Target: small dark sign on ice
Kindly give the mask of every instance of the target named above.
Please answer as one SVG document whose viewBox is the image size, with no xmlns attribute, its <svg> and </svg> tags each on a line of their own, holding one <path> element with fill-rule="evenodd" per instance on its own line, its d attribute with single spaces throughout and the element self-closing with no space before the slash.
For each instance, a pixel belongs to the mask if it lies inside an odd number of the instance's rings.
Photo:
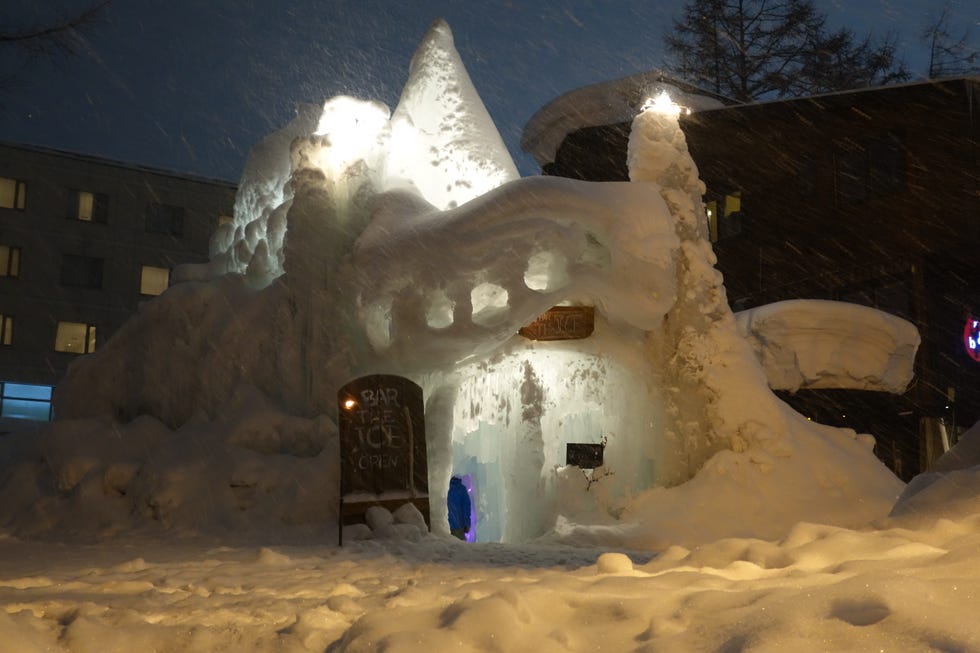
<svg viewBox="0 0 980 653">
<path fill-rule="evenodd" d="M 566 465 L 575 466 L 586 469 L 594 469 L 602 466 L 603 462 L 604 444 L 567 443 L 566 456 Z"/>
</svg>

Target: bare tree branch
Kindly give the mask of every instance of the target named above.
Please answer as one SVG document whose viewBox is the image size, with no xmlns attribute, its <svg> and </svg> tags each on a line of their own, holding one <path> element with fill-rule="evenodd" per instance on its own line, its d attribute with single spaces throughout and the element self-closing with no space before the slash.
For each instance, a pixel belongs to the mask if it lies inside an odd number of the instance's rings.
<svg viewBox="0 0 980 653">
<path fill-rule="evenodd" d="M 741 101 L 792 96 L 901 81 L 911 76 L 896 56 L 895 39 L 889 36 L 877 44 L 870 35 L 859 41 L 850 30 L 827 31 L 825 14 L 818 12 L 812 0 L 689 0 L 678 19 L 664 36 L 669 68 L 689 81 Z"/>
<path fill-rule="evenodd" d="M 966 27 L 959 39 L 954 40 L 949 28 L 950 6 L 947 2 L 935 21 L 925 26 L 919 37 L 930 45 L 930 56 L 928 74 L 929 79 L 975 74 L 980 72 L 980 51 L 972 42 L 971 28 Z"/>
<path fill-rule="evenodd" d="M 7 46 L 15 47 L 34 56 L 50 56 L 58 54 L 74 55 L 78 53 L 81 42 L 78 36 L 80 31 L 90 28 L 100 20 L 105 9 L 112 0 L 99 0 L 78 12 L 59 18 L 48 24 L 32 24 L 19 26 L 11 25 L 0 25 L 0 47 Z"/>
</svg>

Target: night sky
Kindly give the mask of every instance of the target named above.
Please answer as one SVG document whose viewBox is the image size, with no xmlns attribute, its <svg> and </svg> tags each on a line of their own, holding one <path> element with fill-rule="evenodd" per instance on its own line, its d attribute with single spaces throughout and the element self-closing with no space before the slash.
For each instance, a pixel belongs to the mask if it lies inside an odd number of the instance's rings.
<svg viewBox="0 0 980 653">
<path fill-rule="evenodd" d="M 661 35 L 684 1 L 430 0 L 405 1 L 217 0 L 113 0 L 100 25 L 86 32 L 83 50 L 78 57 L 27 66 L 8 49 L 0 52 L 0 73 L 18 72 L 17 80 L 0 85 L 0 141 L 25 143 L 96 155 L 236 182 L 248 150 L 258 139 L 289 121 L 296 101 L 319 102 L 340 92 L 380 100 L 394 108 L 414 49 L 433 19 L 444 17 L 452 27 L 462 59 L 523 174 L 538 172 L 533 160 L 519 151 L 520 130 L 536 110 L 560 94 L 578 87 L 659 67 L 662 63 Z M 835 26 L 847 25 L 859 33 L 895 31 L 905 59 L 916 77 L 924 75 L 928 61 L 918 34 L 942 4 L 939 0 L 816 0 Z M 45 10 L 85 3 L 81 0 L 8 0 L 0 5 L 0 24 Z M 980 33 L 980 2 L 952 1 L 953 26 L 973 26 L 974 43 Z"/>
</svg>

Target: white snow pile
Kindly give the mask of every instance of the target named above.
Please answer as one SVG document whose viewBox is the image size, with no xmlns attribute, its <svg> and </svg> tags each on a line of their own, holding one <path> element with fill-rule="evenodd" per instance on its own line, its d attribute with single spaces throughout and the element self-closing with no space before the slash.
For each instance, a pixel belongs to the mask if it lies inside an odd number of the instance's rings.
<svg viewBox="0 0 980 653">
<path fill-rule="evenodd" d="M 959 436 L 957 444 L 939 458 L 928 471 L 915 477 L 905 489 L 891 512 L 891 516 L 903 523 L 918 526 L 929 525 L 937 519 L 958 520 L 967 518 L 980 512 L 980 422 Z"/>
<path fill-rule="evenodd" d="M 316 120 L 308 109 L 282 131 L 259 143 L 243 176 L 234 225 L 216 233 L 212 266 L 186 271 L 187 280 L 148 303 L 100 351 L 77 360 L 55 392 L 57 422 L 37 437 L 9 436 L 0 442 L 6 464 L 0 482 L 0 525 L 18 536 L 57 537 L 69 532 L 96 538 L 141 531 L 295 539 L 309 536 L 334 541 L 338 501 L 337 389 L 364 374 L 397 373 L 424 388 L 433 539 L 448 534 L 444 498 L 451 474 L 469 475 L 476 488 L 477 538 L 483 541 L 623 544 L 643 549 L 696 545 L 727 536 L 783 537 L 801 520 L 855 527 L 887 514 L 903 486 L 872 454 L 872 437 L 809 423 L 776 398 L 749 342 L 740 335 L 708 242 L 701 184 L 669 98 L 642 111 L 634 122 L 629 154 L 631 183 L 601 184 L 554 178 L 516 179 L 512 164 L 456 53 L 448 27 L 437 21 L 419 48 L 400 104 L 393 113 L 378 103 L 343 97 L 329 100 Z M 516 333 L 556 304 L 595 308 L 594 334 L 586 339 L 536 342 Z M 603 467 L 588 473 L 565 465 L 566 444 L 606 442 Z M 860 355 L 878 361 L 887 347 L 883 340 L 856 340 Z M 370 531 L 370 536 L 409 531 L 395 520 Z M 899 356 L 912 356 L 906 337 L 895 341 Z M 838 369 L 810 359 L 804 369 Z"/>
<path fill-rule="evenodd" d="M 794 391 L 804 388 L 842 388 L 903 393 L 912 377 L 915 354 L 921 339 L 915 326 L 905 320 L 871 308 L 851 304 L 821 300 L 792 300 L 765 305 L 735 314 L 738 329 L 749 341 L 762 364 L 772 388 Z"/>
</svg>

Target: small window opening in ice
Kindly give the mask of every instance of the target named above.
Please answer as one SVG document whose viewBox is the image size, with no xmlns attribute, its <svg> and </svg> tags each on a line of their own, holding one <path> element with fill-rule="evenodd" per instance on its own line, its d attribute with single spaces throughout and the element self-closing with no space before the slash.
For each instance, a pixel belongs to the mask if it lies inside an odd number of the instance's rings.
<svg viewBox="0 0 980 653">
<path fill-rule="evenodd" d="M 385 349 L 389 347 L 391 343 L 391 305 L 390 301 L 386 303 L 376 303 L 366 308 L 364 316 L 365 329 L 370 343 L 375 349 Z"/>
<path fill-rule="evenodd" d="M 454 320 L 453 311 L 455 305 L 442 289 L 429 294 L 426 312 L 426 322 L 429 327 L 435 329 L 442 329 L 451 326 Z"/>
<path fill-rule="evenodd" d="M 471 290 L 472 321 L 476 324 L 483 326 L 491 326 L 499 322 L 507 313 L 509 308 L 508 304 L 509 296 L 507 290 L 498 285 L 484 282 L 478 285 Z"/>
<path fill-rule="evenodd" d="M 567 261 L 562 254 L 549 251 L 540 251 L 529 258 L 524 277 L 525 284 L 529 289 L 537 291 L 553 291 L 567 285 L 569 281 L 567 271 Z"/>
</svg>

